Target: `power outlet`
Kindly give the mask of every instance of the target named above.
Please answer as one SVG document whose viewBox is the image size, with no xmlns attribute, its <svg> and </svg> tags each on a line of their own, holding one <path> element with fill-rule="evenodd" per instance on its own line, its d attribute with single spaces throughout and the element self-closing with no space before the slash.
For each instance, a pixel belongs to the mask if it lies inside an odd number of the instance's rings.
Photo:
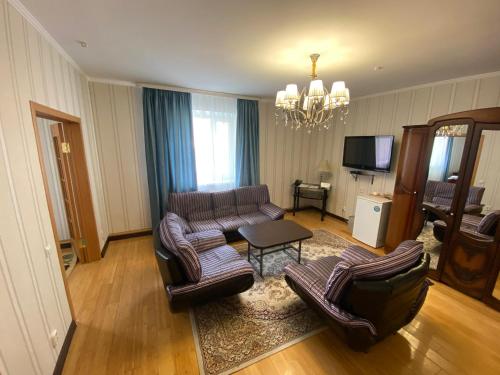
<svg viewBox="0 0 500 375">
<path fill-rule="evenodd" d="M 58 339 L 58 333 L 57 329 L 54 329 L 51 333 L 49 338 L 52 346 L 55 348 L 57 347 Z"/>
</svg>

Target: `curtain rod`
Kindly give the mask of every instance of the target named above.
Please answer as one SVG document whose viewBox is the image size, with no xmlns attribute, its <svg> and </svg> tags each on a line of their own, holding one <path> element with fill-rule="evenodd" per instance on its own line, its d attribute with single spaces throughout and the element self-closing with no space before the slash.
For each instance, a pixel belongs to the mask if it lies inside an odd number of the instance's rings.
<svg viewBox="0 0 500 375">
<path fill-rule="evenodd" d="M 232 94 L 228 93 L 210 91 L 206 90 L 195 89 L 182 87 L 164 85 L 145 83 L 137 83 L 137 86 L 143 88 L 148 88 L 168 90 L 175 91 L 201 94 L 219 96 L 237 98 L 251 100 L 262 100 L 262 98 L 249 96 Z"/>
</svg>

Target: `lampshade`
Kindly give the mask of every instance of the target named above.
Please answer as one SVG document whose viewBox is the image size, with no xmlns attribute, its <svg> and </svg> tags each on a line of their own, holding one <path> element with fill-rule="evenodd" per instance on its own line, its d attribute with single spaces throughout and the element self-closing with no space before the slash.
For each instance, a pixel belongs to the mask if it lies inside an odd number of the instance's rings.
<svg viewBox="0 0 500 375">
<path fill-rule="evenodd" d="M 330 173 L 331 171 L 331 167 L 328 161 L 329 160 L 322 160 L 319 165 L 318 168 L 319 173 Z"/>
<path fill-rule="evenodd" d="M 277 92 L 275 106 L 278 107 L 284 107 L 285 103 L 286 90 L 281 90 Z"/>
<path fill-rule="evenodd" d="M 295 84 L 287 84 L 286 88 L 285 92 L 286 91 L 285 99 L 290 100 L 296 100 L 299 98 L 297 85 Z"/>
<path fill-rule="evenodd" d="M 341 97 L 345 97 L 345 90 L 346 92 L 345 82 L 343 81 L 337 81 L 332 84 L 332 86 L 331 95 L 335 98 Z"/>
<path fill-rule="evenodd" d="M 308 97 L 322 97 L 324 94 L 324 89 L 322 80 L 314 80 L 310 82 Z"/>
</svg>

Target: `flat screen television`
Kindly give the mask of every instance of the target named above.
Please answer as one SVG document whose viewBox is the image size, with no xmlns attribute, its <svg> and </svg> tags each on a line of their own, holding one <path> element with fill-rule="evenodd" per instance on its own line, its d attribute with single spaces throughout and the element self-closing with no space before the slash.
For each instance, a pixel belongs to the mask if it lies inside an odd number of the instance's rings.
<svg viewBox="0 0 500 375">
<path fill-rule="evenodd" d="M 343 156 L 343 166 L 349 168 L 372 171 L 386 172 L 390 172 L 393 145 L 395 136 L 387 135 L 381 136 L 345 136 Z"/>
</svg>

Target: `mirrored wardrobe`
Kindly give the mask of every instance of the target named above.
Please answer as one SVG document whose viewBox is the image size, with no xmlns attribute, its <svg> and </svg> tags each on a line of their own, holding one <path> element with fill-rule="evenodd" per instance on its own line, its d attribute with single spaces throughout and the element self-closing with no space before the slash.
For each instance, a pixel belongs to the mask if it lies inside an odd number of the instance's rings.
<svg viewBox="0 0 500 375">
<path fill-rule="evenodd" d="M 430 276 L 494 307 L 500 309 L 499 269 L 500 265 L 500 186 L 500 108 L 491 108 L 453 114 L 433 119 L 427 125 L 405 126 L 399 159 L 393 202 L 386 241 L 386 251 L 390 252 L 404 239 L 416 239 L 423 242 L 425 251 L 431 255 Z"/>
</svg>

